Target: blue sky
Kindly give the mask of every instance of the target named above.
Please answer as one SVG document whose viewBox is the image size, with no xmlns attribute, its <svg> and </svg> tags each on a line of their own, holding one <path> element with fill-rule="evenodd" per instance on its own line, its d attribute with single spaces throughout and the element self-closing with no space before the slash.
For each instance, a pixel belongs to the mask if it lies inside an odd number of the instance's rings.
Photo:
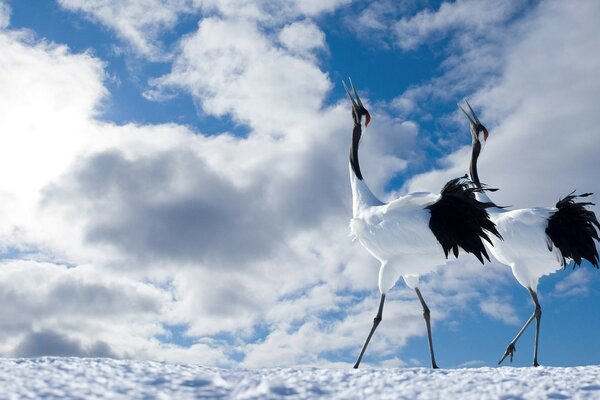
<svg viewBox="0 0 600 400">
<path fill-rule="evenodd" d="M 0 290 L 3 294 L 0 356 L 31 356 L 53 354 L 189 361 L 218 366 L 322 365 L 342 367 L 353 363 L 378 306 L 377 263 L 347 235 L 351 209 L 347 162 L 352 117 L 340 81 L 351 75 L 374 119 L 361 146 L 361 165 L 367 182 L 384 200 L 411 191 L 437 191 L 448 179 L 465 174 L 471 137 L 455 103 L 468 96 L 491 133 L 480 167 L 482 179 L 499 189 L 493 200 L 518 207 L 550 206 L 573 189 L 598 192 L 598 117 L 594 111 L 600 91 L 597 20 L 600 10 L 596 2 L 531 2 L 515 4 L 480 1 L 432 2 L 388 1 L 373 3 L 346 0 L 274 2 L 183 0 L 161 5 L 155 1 L 0 1 L 0 50 L 5 55 L 0 74 L 0 131 L 3 135 L 0 243 Z M 494 365 L 532 310 L 531 299 L 505 266 L 494 263 L 484 268 L 465 255 L 426 278 L 422 291 L 432 310 L 434 343 L 440 367 Z M 540 363 L 565 366 L 599 363 L 600 349 L 593 341 L 599 331 L 600 273 L 586 264 L 577 271 L 563 270 L 542 279 L 539 290 L 543 310 Z M 370 366 L 428 366 L 424 321 L 415 294 L 399 282 L 390 295 L 384 319 L 364 360 Z M 533 328 L 520 340 L 513 366 L 531 365 Z"/>
</svg>

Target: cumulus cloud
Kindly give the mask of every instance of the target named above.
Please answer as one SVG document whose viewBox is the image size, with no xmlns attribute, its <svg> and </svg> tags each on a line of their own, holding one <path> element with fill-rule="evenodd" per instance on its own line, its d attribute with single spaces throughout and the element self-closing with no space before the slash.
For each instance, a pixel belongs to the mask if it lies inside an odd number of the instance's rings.
<svg viewBox="0 0 600 400">
<path fill-rule="evenodd" d="M 0 291 L 2 299 L 2 312 L 6 318 L 2 323 L 2 345 L 0 349 L 3 355 L 25 356 L 29 357 L 45 355 L 110 356 L 126 356 L 132 353 L 129 341 L 146 340 L 149 332 L 161 333 L 160 321 L 165 318 L 170 296 L 157 288 L 131 279 L 106 274 L 101 270 L 91 266 L 80 266 L 72 269 L 63 265 L 31 261 L 15 260 L 3 262 L 0 269 Z"/>
<path fill-rule="evenodd" d="M 479 162 L 479 175 L 484 182 L 502 189 L 491 196 L 495 202 L 520 208 L 536 206 L 553 207 L 557 200 L 573 190 L 598 192 L 598 183 L 591 171 L 597 170 L 600 166 L 597 155 L 600 150 L 600 142 L 595 139 L 595 132 L 600 120 L 592 108 L 599 100 L 600 82 L 594 74 L 600 64 L 597 42 L 591 32 L 598 31 L 594 20 L 600 13 L 600 9 L 595 2 L 585 2 L 578 8 L 563 2 L 548 2 L 540 4 L 512 26 L 511 31 L 516 33 L 493 45 L 501 50 L 503 65 L 494 69 L 497 78 L 484 85 L 468 85 L 474 93 L 469 96 L 469 101 L 476 109 L 481 120 L 488 128 L 490 136 Z M 406 184 L 406 190 L 431 189 L 439 186 L 448 176 L 466 173 L 471 149 L 463 146 L 440 161 L 443 167 L 415 177 Z M 460 131 L 466 142 L 470 138 L 466 120 L 457 110 L 448 121 L 460 121 Z M 467 64 L 476 72 L 477 64 L 468 58 L 475 48 L 467 47 L 460 56 L 464 64 L 456 67 L 462 72 Z M 559 284 L 558 292 L 568 293 L 568 288 Z M 577 287 L 577 291 L 585 292 L 585 285 Z M 454 73 L 451 66 L 448 74 Z"/>
<path fill-rule="evenodd" d="M 225 132 L 210 136 L 176 124 L 148 125 L 118 125 L 97 120 L 108 97 L 103 62 L 89 53 L 73 54 L 64 46 L 27 40 L 15 32 L 0 32 L 0 130 L 6 143 L 0 150 L 0 177 L 4 183 L 0 197 L 0 233 L 4 250 L 28 251 L 30 261 L 8 261 L 0 269 L 3 315 L 12 316 L 1 321 L 2 355 L 70 354 L 200 361 L 205 364 L 231 365 L 236 359 L 248 366 L 324 363 L 336 352 L 357 348 L 369 328 L 378 303 L 375 294 L 377 262 L 348 237 L 347 221 L 350 213 L 347 160 L 351 122 L 348 103 L 325 103 L 333 84 L 314 56 L 327 48 L 324 34 L 311 18 L 341 6 L 344 1 L 290 2 L 270 17 L 271 2 L 174 2 L 141 18 L 141 3 L 62 0 L 63 7 L 81 11 L 111 28 L 147 58 L 161 53 L 160 36 L 187 13 L 202 15 L 197 30 L 184 37 L 172 52 L 172 69 L 151 82 L 154 97 L 186 92 L 198 103 L 201 113 L 231 119 L 250 128 L 244 137 Z M 555 4 L 544 5 L 518 30 L 521 35 L 502 44 L 508 59 L 486 64 L 502 78 L 472 97 L 484 120 L 490 118 L 490 144 L 498 147 L 500 161 L 510 159 L 518 143 L 544 143 L 530 125 L 514 126 L 527 117 L 558 141 L 559 112 L 547 124 L 542 121 L 544 107 L 556 104 L 563 77 L 572 75 L 569 96 L 583 96 L 588 108 L 595 104 L 595 86 L 579 83 L 596 68 L 593 53 L 585 66 L 565 62 L 552 69 L 560 79 L 534 76 L 535 68 L 549 62 L 551 46 L 543 41 L 547 37 L 571 59 L 592 52 L 594 43 L 581 32 L 594 26 L 585 11 L 566 13 L 568 23 L 581 28 L 563 40 L 550 29 L 564 10 Z M 364 175 L 380 198 L 390 196 L 383 190 L 390 179 L 410 166 L 409 157 L 418 158 L 420 126 L 391 116 L 377 103 L 363 96 L 374 117 L 364 136 L 361 154 Z M 424 283 L 422 290 L 432 310 L 434 325 L 474 303 L 483 311 L 498 308 L 499 291 L 509 278 L 507 269 L 492 266 L 484 271 L 465 260 L 443 269 Z M 398 288 L 387 302 L 385 321 L 371 347 L 388 364 L 414 363 L 397 359 L 397 350 L 412 337 L 425 335 L 420 305 L 410 290 Z M 438 190 L 448 175 L 461 175 L 466 167 L 466 148 L 443 160 L 445 169 L 415 178 L 403 189 Z M 578 122 L 576 136 L 587 145 L 565 144 L 565 150 L 584 157 L 593 145 L 588 135 L 595 117 L 589 115 Z M 481 170 L 509 194 L 517 192 L 518 179 L 506 180 L 502 166 L 482 162 Z M 192 346 L 164 343 L 170 325 L 178 325 Z M 542 153 L 526 159 L 532 180 L 537 166 L 547 162 Z M 526 76 L 520 77 L 520 60 L 536 49 Z M 397 102 L 408 114 L 417 106 L 416 95 L 408 102 Z M 583 117 L 576 108 L 565 107 L 563 118 Z M 510 308 L 502 313 L 506 322 L 512 321 Z M 459 63 L 455 61 L 446 67 L 451 75 Z M 491 294 L 483 297 L 480 287 L 485 286 Z"/>
<path fill-rule="evenodd" d="M 0 1 L 0 29 L 4 29 L 9 25 L 10 21 L 11 10 L 9 6 L 2 1 Z"/>
<path fill-rule="evenodd" d="M 590 291 L 589 282 L 592 277 L 590 271 L 580 268 L 573 272 L 569 271 L 568 276 L 563 280 L 557 283 L 554 288 L 554 294 L 559 297 L 582 296 L 587 296 Z"/>
<path fill-rule="evenodd" d="M 61 356 L 66 357 L 70 356 L 87 357 L 114 357 L 106 343 L 99 341 L 85 349 L 78 340 L 73 340 L 61 335 L 56 332 L 48 330 L 30 333 L 26 337 L 16 348 L 13 353 L 15 357 Z"/>
<path fill-rule="evenodd" d="M 165 49 L 161 34 L 172 30 L 183 17 L 192 17 L 216 15 L 224 17 L 256 21 L 269 26 L 286 24 L 289 20 L 304 17 L 315 17 L 321 14 L 331 12 L 341 5 L 348 3 L 351 0 L 330 0 L 326 1 L 314 0 L 277 1 L 219 0 L 178 0 L 165 2 L 161 0 L 144 1 L 138 0 L 109 1 L 99 0 L 59 0 L 59 4 L 66 9 L 80 12 L 97 22 L 111 29 L 140 56 L 156 60 L 168 60 L 170 51 Z M 314 36 L 317 32 L 308 32 L 305 28 L 303 32 Z"/>
<path fill-rule="evenodd" d="M 475 106 L 482 121 L 487 125 L 490 135 L 487 145 L 480 158 L 480 175 L 485 182 L 502 189 L 493 195 L 497 202 L 521 207 L 536 205 L 552 206 L 557 200 L 575 188 L 587 191 L 596 191 L 597 183 L 589 172 L 598 169 L 598 141 L 593 139 L 595 128 L 600 123 L 591 106 L 597 102 L 600 82 L 594 76 L 600 62 L 597 45 L 588 32 L 595 29 L 594 18 L 600 10 L 592 1 L 574 9 L 564 3 L 552 2 L 542 4 L 518 25 L 521 35 L 507 39 L 505 65 L 494 85 L 483 87 L 470 98 L 470 103 Z M 466 171 L 468 164 L 468 150 L 462 149 L 447 157 L 445 171 L 456 174 Z M 429 187 L 440 182 L 440 176 L 434 172 L 414 179 L 409 187 Z M 468 139 L 468 129 L 463 122 L 464 137 Z M 559 154 L 568 154 L 569 160 L 561 158 Z M 586 62 L 573 62 L 584 57 Z M 581 29 L 570 29 L 575 24 Z M 535 180 L 535 191 L 530 187 Z M 538 179 L 543 176 L 552 179 Z"/>
<path fill-rule="evenodd" d="M 216 341 L 209 336 L 225 332 L 247 342 L 248 366 L 264 363 L 308 362 L 306 351 L 267 359 L 251 355 L 255 332 L 265 322 L 270 336 L 283 346 L 291 325 L 308 323 L 308 311 L 298 305 L 316 302 L 309 312 L 319 316 L 331 311 L 346 315 L 347 292 L 376 288 L 376 277 L 368 269 L 377 264 L 348 238 L 349 192 L 346 151 L 352 122 L 347 104 L 322 104 L 331 84 L 324 72 L 294 44 L 282 49 L 277 36 L 267 37 L 252 22 L 208 17 L 200 24 L 198 32 L 183 41 L 172 72 L 161 79 L 198 97 L 207 113 L 230 114 L 252 128 L 246 138 L 226 133 L 209 137 L 179 125 L 118 125 L 97 121 L 104 101 L 108 101 L 103 62 L 89 54 L 73 54 L 64 46 L 23 38 L 15 32 L 0 35 L 2 54 L 2 132 L 8 133 L 2 152 L 3 203 L 1 232 L 4 248 L 27 252 L 33 260 L 2 268 L 6 315 L 22 310 L 21 318 L 11 318 L 2 327 L 7 336 L 0 351 L 7 355 L 60 354 L 191 360 L 226 366 L 241 343 Z M 407 164 L 396 149 L 414 143 L 415 127 L 381 113 L 365 138 L 365 173 L 378 188 Z M 168 324 L 179 324 L 195 344 L 189 347 L 162 343 Z M 184 71 L 183 65 L 205 72 L 212 61 L 239 67 L 213 75 L 217 83 Z M 289 304 L 297 312 L 282 319 L 276 306 Z M 312 322 L 299 332 L 316 335 L 319 324 Z M 40 276 L 17 290 L 23 277 L 35 273 Z M 326 291 L 311 291 L 316 282 L 331 282 Z M 414 328 L 402 330 L 406 338 L 419 332 Z M 319 36 L 314 25 L 302 26 Z M 217 34 L 225 35 L 221 44 L 214 41 Z M 237 99 L 226 96 L 240 88 Z M 269 69 L 283 71 L 281 76 L 270 74 Z M 18 177 L 11 173 L 15 168 L 24 172 Z M 269 338 L 262 347 L 276 346 Z M 325 338 L 319 351 L 326 352 Z"/>
<path fill-rule="evenodd" d="M 491 298 L 481 301 L 480 306 L 481 310 L 486 314 L 495 319 L 497 319 L 509 324 L 517 325 L 519 321 L 516 311 L 512 305 L 505 299 Z"/>
<path fill-rule="evenodd" d="M 325 38 L 324 34 L 313 22 L 301 21 L 287 25 L 279 32 L 279 40 L 286 48 L 292 52 L 307 55 L 316 50 L 322 49 L 326 47 Z"/>
<path fill-rule="evenodd" d="M 404 17 L 395 23 L 394 30 L 398 46 L 405 50 L 413 49 L 430 39 L 439 40 L 452 31 L 459 31 L 470 36 L 486 34 L 492 25 L 502 23 L 509 19 L 519 7 L 516 3 L 472 0 L 459 0 L 455 2 L 443 2 L 436 11 L 427 9 L 419 12 L 415 15 L 410 17 Z"/>
<path fill-rule="evenodd" d="M 191 1 L 185 0 L 178 0 L 166 2 L 159 0 L 146 1 L 130 0 L 115 2 L 96 0 L 91 1 L 73 0 L 59 0 L 60 6 L 73 11 L 79 11 L 94 20 L 112 29 L 134 49 L 140 55 L 152 58 L 161 58 L 161 52 L 160 45 L 157 41 L 159 34 L 174 27 L 181 13 L 188 13 L 192 12 Z"/>
<path fill-rule="evenodd" d="M 314 63 L 291 54 L 273 45 L 272 41 L 262 33 L 255 23 L 249 21 L 214 18 L 206 18 L 200 23 L 198 31 L 181 41 L 181 54 L 176 58 L 171 73 L 154 81 L 155 85 L 162 88 L 175 87 L 188 91 L 199 100 L 203 111 L 218 116 L 230 114 L 241 123 L 247 124 L 257 131 L 281 135 L 291 132 L 298 132 L 299 127 L 313 128 L 305 134 L 314 135 L 316 128 L 307 119 L 316 115 L 321 108 L 323 99 L 331 84 L 324 73 Z"/>
</svg>

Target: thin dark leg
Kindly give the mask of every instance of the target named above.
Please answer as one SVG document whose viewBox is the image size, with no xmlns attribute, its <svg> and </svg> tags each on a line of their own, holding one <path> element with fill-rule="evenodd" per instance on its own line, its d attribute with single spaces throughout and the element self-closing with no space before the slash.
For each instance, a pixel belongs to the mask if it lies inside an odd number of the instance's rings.
<svg viewBox="0 0 600 400">
<path fill-rule="evenodd" d="M 534 291 L 530 288 L 528 288 L 530 294 L 534 300 L 535 308 L 532 314 L 524 325 L 513 340 L 509 344 L 504 354 L 498 363 L 499 365 L 503 362 L 506 357 L 510 355 L 510 360 L 512 363 L 513 354 L 516 350 L 515 345 L 518 340 L 533 320 L 534 318 L 538 318 L 537 325 L 539 331 L 539 320 L 541 317 L 541 308 L 537 300 L 537 296 Z M 536 346 L 534 364 L 537 360 L 537 334 L 536 337 Z"/>
<path fill-rule="evenodd" d="M 430 322 L 430 311 L 423 298 L 419 289 L 415 288 L 416 293 L 420 301 L 423 308 L 423 314 L 426 324 L 429 346 L 431 360 L 432 368 L 434 369 L 438 369 L 435 359 L 432 341 L 432 338 Z"/>
<path fill-rule="evenodd" d="M 372 336 L 382 319 L 383 308 L 385 299 L 385 294 L 382 294 L 378 311 L 376 316 L 373 321 L 373 325 L 371 330 L 365 342 L 357 360 L 354 366 L 354 370 L 358 368 L 367 347 L 370 341 Z"/>
<path fill-rule="evenodd" d="M 534 351 L 533 366 L 537 367 L 539 364 L 537 358 L 538 354 L 539 332 L 542 312 L 538 299 L 536 292 L 530 288 L 529 291 L 532 298 L 535 304 L 536 324 L 535 338 L 534 345 Z"/>
</svg>

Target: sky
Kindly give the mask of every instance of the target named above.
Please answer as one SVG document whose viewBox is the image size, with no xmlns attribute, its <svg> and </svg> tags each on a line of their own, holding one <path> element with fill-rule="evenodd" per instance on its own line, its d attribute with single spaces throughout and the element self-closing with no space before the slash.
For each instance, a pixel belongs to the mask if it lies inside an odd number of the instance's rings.
<svg viewBox="0 0 600 400">
<path fill-rule="evenodd" d="M 351 76 L 373 118 L 363 137 L 359 156 L 366 183 L 384 201 L 412 191 L 438 191 L 448 179 L 464 175 L 469 162 L 470 132 L 455 104 L 467 97 L 491 134 L 478 164 L 481 180 L 501 189 L 492 196 L 498 204 L 520 207 L 551 206 L 573 190 L 598 193 L 591 198 L 598 203 L 600 71 L 600 3 L 593 1 L 498 2 L 494 1 L 447 1 L 256 0 L 55 0 L 0 1 L 0 357 L 91 356 L 189 362 L 221 367 L 325 366 L 346 368 L 352 365 L 376 314 L 378 264 L 349 234 L 351 200 L 347 161 L 353 119 L 340 81 Z M 421 290 L 431 310 L 436 358 L 440 367 L 493 366 L 534 308 L 526 290 L 517 283 L 506 266 L 493 262 L 482 267 L 474 257 L 462 256 L 425 278 Z M 538 290 L 543 311 L 539 363 L 563 367 L 599 363 L 600 272 L 586 264 L 574 271 L 568 267 L 542 279 Z M 425 326 L 415 293 L 399 281 L 387 298 L 384 318 L 362 363 L 367 367 L 429 366 Z M 513 366 L 531 365 L 533 328 L 519 341 Z"/>
</svg>

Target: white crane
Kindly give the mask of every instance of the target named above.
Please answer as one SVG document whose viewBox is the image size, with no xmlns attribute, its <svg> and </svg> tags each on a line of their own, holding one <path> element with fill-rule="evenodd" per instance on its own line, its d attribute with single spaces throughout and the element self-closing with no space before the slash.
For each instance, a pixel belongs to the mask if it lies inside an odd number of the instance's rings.
<svg viewBox="0 0 600 400">
<path fill-rule="evenodd" d="M 511 267 L 513 274 L 519 283 L 527 289 L 535 305 L 533 313 L 515 337 L 509 344 L 498 364 L 501 364 L 508 355 L 512 363 L 516 343 L 535 317 L 536 323 L 534 346 L 533 366 L 538 366 L 538 348 L 540 324 L 542 312 L 537 293 L 537 287 L 540 277 L 553 273 L 571 261 L 579 266 L 584 258 L 598 269 L 598 254 L 594 241 L 599 239 L 596 229 L 600 225 L 594 213 L 585 207 L 594 203 L 574 201 L 579 197 L 588 197 L 591 193 L 577 195 L 573 192 L 557 202 L 555 207 L 549 208 L 540 207 L 512 210 L 496 207 L 489 208 L 490 215 L 502 237 L 502 241 L 492 237 L 492 246 L 487 247 L 498 261 Z M 469 103 L 465 100 L 470 111 L 470 116 L 459 104 L 459 107 L 469 120 L 472 138 L 472 155 L 469 170 L 470 179 L 480 188 L 482 187 L 477 170 L 477 161 L 489 135 L 487 130 L 481 123 Z M 487 195 L 481 191 L 476 194 L 480 201 L 491 203 Z"/>
<path fill-rule="evenodd" d="M 460 248 L 474 254 L 483 264 L 483 257 L 490 260 L 481 239 L 490 240 L 488 233 L 499 236 L 485 209 L 492 205 L 479 202 L 475 197 L 475 193 L 483 190 L 462 178 L 451 180 L 445 185 L 440 194 L 430 193 L 411 193 L 386 204 L 377 199 L 364 182 L 360 169 L 358 157 L 359 142 L 362 134 L 361 118 L 365 115 L 365 128 L 369 123 L 371 118 L 369 113 L 364 107 L 351 80 L 350 83 L 355 96 L 355 100 L 344 83 L 344 87 L 352 103 L 352 114 L 354 122 L 349 168 L 353 201 L 353 217 L 350 223 L 351 231 L 365 248 L 381 263 L 378 282 L 381 297 L 379 307 L 371 330 L 353 368 L 358 368 L 371 337 L 382 319 L 383 308 L 386 294 L 402 276 L 407 285 L 414 289 L 422 306 L 427 330 L 432 368 L 437 368 L 433 348 L 430 323 L 430 312 L 419 289 L 419 276 L 432 272 L 436 267 L 443 263 L 443 255 L 447 257 L 450 251 L 457 257 Z"/>
</svg>

